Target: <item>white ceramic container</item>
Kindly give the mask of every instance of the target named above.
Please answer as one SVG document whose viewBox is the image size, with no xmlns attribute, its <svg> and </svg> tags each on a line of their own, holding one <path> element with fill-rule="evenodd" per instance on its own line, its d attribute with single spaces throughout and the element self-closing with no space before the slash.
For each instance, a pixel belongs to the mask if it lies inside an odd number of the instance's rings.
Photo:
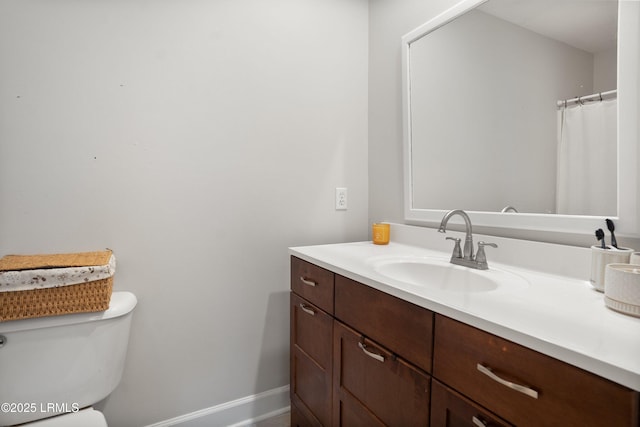
<svg viewBox="0 0 640 427">
<path fill-rule="evenodd" d="M 640 265 L 626 264 L 608 264 L 606 268 L 605 277 L 605 302 L 606 306 L 614 310 L 640 318 Z"/>
<path fill-rule="evenodd" d="M 601 292 L 605 292 L 605 268 L 607 264 L 618 263 L 629 263 L 630 257 L 634 250 L 629 248 L 615 248 L 603 249 L 599 246 L 591 246 L 592 254 L 590 282 L 595 289 Z"/>
</svg>

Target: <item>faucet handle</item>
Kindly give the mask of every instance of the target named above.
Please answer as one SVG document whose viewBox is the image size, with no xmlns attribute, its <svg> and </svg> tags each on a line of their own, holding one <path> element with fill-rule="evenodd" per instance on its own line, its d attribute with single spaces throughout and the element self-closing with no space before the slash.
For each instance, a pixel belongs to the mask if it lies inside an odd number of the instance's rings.
<svg viewBox="0 0 640 427">
<path fill-rule="evenodd" d="M 485 251 L 483 247 L 488 246 L 496 248 L 498 247 L 497 244 L 493 243 L 487 243 L 483 241 L 479 241 L 478 244 L 478 249 L 476 255 L 476 261 L 479 263 L 486 263 L 487 261 Z"/>
<path fill-rule="evenodd" d="M 446 240 L 453 240 L 455 243 L 452 255 L 452 258 L 462 258 L 462 253 L 460 245 L 461 239 L 459 238 L 450 237 L 446 237 Z"/>
</svg>

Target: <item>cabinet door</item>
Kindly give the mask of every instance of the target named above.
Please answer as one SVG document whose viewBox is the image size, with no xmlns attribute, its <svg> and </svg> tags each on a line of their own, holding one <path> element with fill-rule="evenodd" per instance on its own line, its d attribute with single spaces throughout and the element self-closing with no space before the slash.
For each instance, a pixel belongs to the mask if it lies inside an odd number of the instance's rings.
<svg viewBox="0 0 640 427">
<path fill-rule="evenodd" d="M 638 393 L 600 377 L 522 346 L 437 314 L 436 319 L 433 373 L 434 377 L 501 417 L 518 426 L 580 427 L 595 426 L 638 427 L 639 408 Z"/>
<path fill-rule="evenodd" d="M 496 416 L 483 409 L 471 401 L 435 380 L 432 380 L 431 427 L 507 427 L 511 425 Z"/>
<path fill-rule="evenodd" d="M 331 422 L 332 368 L 332 338 L 333 318 L 312 304 L 291 292 L 290 321 L 291 346 L 290 351 L 290 393 L 292 403 L 296 405 L 310 425 L 319 425 L 329 426 Z"/>
<path fill-rule="evenodd" d="M 315 417 L 307 415 L 309 410 L 303 410 L 299 409 L 296 405 L 292 403 L 290 407 L 290 427 L 315 427 L 319 425 L 319 423 Z"/>
<path fill-rule="evenodd" d="M 430 377 L 421 371 L 374 342 L 361 336 L 355 331 L 338 321 L 334 321 L 334 426 L 390 426 L 405 427 L 420 426 L 425 427 L 429 425 Z"/>
<path fill-rule="evenodd" d="M 426 372 L 431 372 L 433 329 L 433 312 L 337 274 L 335 280 L 335 317 L 375 341 L 392 350 L 402 358 L 417 366 Z"/>
</svg>

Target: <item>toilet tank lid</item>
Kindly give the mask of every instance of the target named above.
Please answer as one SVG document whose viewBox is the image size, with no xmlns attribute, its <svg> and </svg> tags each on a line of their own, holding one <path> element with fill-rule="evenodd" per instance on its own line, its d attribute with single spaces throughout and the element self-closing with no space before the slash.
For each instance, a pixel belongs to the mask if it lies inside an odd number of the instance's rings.
<svg viewBox="0 0 640 427">
<path fill-rule="evenodd" d="M 108 310 L 99 312 L 70 314 L 55 316 L 23 319 L 0 322 L 0 333 L 6 333 L 33 329 L 37 329 L 91 322 L 116 318 L 130 313 L 135 307 L 137 303 L 137 298 L 133 293 L 126 291 L 117 291 L 112 293 Z"/>
</svg>

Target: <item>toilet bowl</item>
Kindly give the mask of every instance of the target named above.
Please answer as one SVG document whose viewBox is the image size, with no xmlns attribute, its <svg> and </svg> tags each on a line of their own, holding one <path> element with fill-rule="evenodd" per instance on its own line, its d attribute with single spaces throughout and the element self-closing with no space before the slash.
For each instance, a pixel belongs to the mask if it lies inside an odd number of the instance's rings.
<svg viewBox="0 0 640 427">
<path fill-rule="evenodd" d="M 0 322 L 0 405 L 0 427 L 26 423 L 36 427 L 107 426 L 104 415 L 90 406 L 107 397 L 116 387 L 121 380 L 127 348 L 132 314 L 137 301 L 135 295 L 129 292 L 113 292 L 108 310 L 95 313 L 83 313 Z"/>
</svg>

